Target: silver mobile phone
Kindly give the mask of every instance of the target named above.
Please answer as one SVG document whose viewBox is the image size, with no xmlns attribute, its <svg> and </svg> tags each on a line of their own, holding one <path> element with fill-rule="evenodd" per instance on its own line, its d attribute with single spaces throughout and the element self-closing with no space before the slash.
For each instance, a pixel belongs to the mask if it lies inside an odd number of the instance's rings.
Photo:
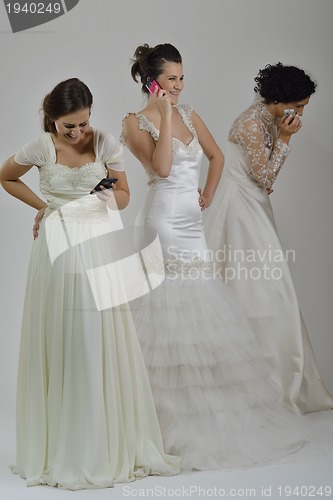
<svg viewBox="0 0 333 500">
<path fill-rule="evenodd" d="M 296 111 L 293 109 L 285 109 L 284 112 L 284 116 L 285 118 L 292 117 L 292 119 L 287 123 L 291 124 L 296 114 Z"/>
</svg>

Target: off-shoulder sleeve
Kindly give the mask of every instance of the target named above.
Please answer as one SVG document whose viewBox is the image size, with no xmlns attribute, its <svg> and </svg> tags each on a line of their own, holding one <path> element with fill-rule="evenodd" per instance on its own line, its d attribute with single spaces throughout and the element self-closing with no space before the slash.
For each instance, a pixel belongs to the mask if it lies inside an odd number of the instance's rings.
<svg viewBox="0 0 333 500">
<path fill-rule="evenodd" d="M 19 164 L 24 166 L 33 165 L 40 167 L 47 162 L 51 160 L 51 154 L 49 141 L 51 140 L 47 133 L 42 133 L 38 138 L 33 141 L 28 143 L 21 148 L 14 157 L 15 162 Z"/>
<path fill-rule="evenodd" d="M 96 141 L 96 155 L 97 159 L 101 161 L 105 164 L 110 166 L 113 170 L 120 171 L 124 171 L 123 158 L 123 147 L 117 139 L 111 134 L 100 131 L 96 131 L 97 138 Z"/>
<path fill-rule="evenodd" d="M 244 120 L 239 122 L 232 135 L 234 141 L 240 144 L 247 161 L 250 168 L 249 172 L 256 180 L 260 185 L 266 188 L 271 188 L 290 150 L 287 144 L 277 139 L 271 152 L 266 147 L 265 140 L 260 122 L 255 117 L 251 116 Z"/>
</svg>

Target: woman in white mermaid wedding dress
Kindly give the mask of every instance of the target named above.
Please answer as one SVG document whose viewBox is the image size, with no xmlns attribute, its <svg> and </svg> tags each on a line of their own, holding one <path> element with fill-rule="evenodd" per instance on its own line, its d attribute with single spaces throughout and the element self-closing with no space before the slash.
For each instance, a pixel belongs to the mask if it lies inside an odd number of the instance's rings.
<svg viewBox="0 0 333 500">
<path fill-rule="evenodd" d="M 144 88 L 148 75 L 157 79 L 163 90 L 149 97 L 147 106 L 142 112 L 127 115 L 123 123 L 123 140 L 145 167 L 149 177 L 149 187 L 136 220 L 136 235 L 139 249 L 145 248 L 151 240 L 154 232 L 158 234 L 164 257 L 164 267 L 159 273 L 167 272 L 163 283 L 148 294 L 130 303 L 148 371 L 166 452 L 182 455 L 183 470 L 246 466 L 267 463 L 302 446 L 302 419 L 283 407 L 282 395 L 271 380 L 269 366 L 263 361 L 255 336 L 242 319 L 245 314 L 235 297 L 222 280 L 214 278 L 210 270 L 207 248 L 203 232 L 201 211 L 198 202 L 198 188 L 200 165 L 203 153 L 199 135 L 215 172 L 210 177 L 216 184 L 223 157 L 209 133 L 191 107 L 176 104 L 183 85 L 181 59 L 177 49 L 167 43 L 153 48 L 142 46 L 136 50 L 132 76 L 139 75 Z M 201 204 L 206 203 L 205 192 L 201 196 Z M 159 269 L 152 264 L 151 271 L 157 273 Z"/>
<path fill-rule="evenodd" d="M 225 164 L 222 176 L 211 207 L 204 215 L 204 224 L 208 245 L 216 259 L 214 264 L 227 284 L 247 309 L 247 318 L 256 334 L 262 352 L 272 367 L 272 375 L 283 391 L 286 403 L 303 413 L 333 408 L 333 399 L 326 389 L 319 373 L 305 325 L 301 315 L 294 285 L 288 264 L 288 256 L 294 259 L 293 252 L 285 253 L 277 233 L 272 207 L 267 190 L 271 188 L 289 152 L 289 141 L 292 133 L 298 132 L 301 126 L 300 117 L 315 86 L 308 76 L 298 68 L 279 65 L 267 66 L 256 79 L 260 93 L 254 103 L 235 120 L 229 133 Z M 296 111 L 295 127 L 289 135 L 282 136 L 281 123 L 285 109 L 292 109 Z"/>
<path fill-rule="evenodd" d="M 69 489 L 112 487 L 114 482 L 127 482 L 150 474 L 169 475 L 179 472 L 180 458 L 165 455 L 150 386 L 130 310 L 125 304 L 100 310 L 94 298 L 88 276 L 86 262 L 91 268 L 112 262 L 112 251 L 100 237 L 110 234 L 113 229 L 110 225 L 106 203 L 90 192 L 102 178 L 108 175 L 118 177 L 118 195 L 126 197 L 126 180 L 122 164 L 122 148 L 112 136 L 91 128 L 88 123 L 91 104 L 89 89 L 76 78 L 60 83 L 50 95 L 59 107 L 69 95 L 72 113 L 60 118 L 71 125 L 63 134 L 45 132 L 36 140 L 22 148 L 15 157 L 6 161 L 1 172 L 2 183 L 9 192 L 40 210 L 38 217 L 44 213 L 45 203 L 25 186 L 14 191 L 17 179 L 35 164 L 39 170 L 41 191 L 47 201 L 47 206 L 31 256 L 23 317 L 18 379 L 17 406 L 17 449 L 16 466 L 12 469 L 26 479 L 28 486 L 43 484 Z M 92 139 L 89 155 L 82 149 L 73 159 L 68 154 L 75 155 L 73 144 L 84 141 L 87 136 Z M 116 296 L 123 285 L 121 275 L 114 274 L 109 285 L 112 293 Z M 68 153 L 66 164 L 59 164 L 58 154 L 64 163 L 64 148 Z M 82 93 L 89 96 L 82 102 L 78 99 Z M 105 200 L 112 200 L 113 193 L 107 193 Z M 81 118 L 82 113 L 87 115 L 83 125 Z M 40 224 L 37 219 L 35 235 Z M 79 130 L 75 120 L 79 116 Z"/>
</svg>

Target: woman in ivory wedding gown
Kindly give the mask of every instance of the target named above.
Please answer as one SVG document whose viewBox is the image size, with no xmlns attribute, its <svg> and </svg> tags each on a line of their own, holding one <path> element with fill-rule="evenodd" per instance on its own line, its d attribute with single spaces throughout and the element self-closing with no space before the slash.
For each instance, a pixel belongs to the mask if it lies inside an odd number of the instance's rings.
<svg viewBox="0 0 333 500">
<path fill-rule="evenodd" d="M 247 309 L 248 320 L 256 333 L 262 352 L 272 368 L 272 375 L 283 391 L 286 403 L 303 413 L 331 409 L 333 405 L 333 400 L 327 391 L 318 371 L 306 328 L 302 318 L 292 277 L 288 265 L 288 255 L 283 250 L 277 232 L 269 196 L 271 188 L 289 152 L 290 136 L 300 130 L 303 110 L 315 88 L 315 84 L 302 69 L 279 64 L 265 67 L 256 79 L 258 97 L 253 104 L 236 119 L 230 130 L 223 173 L 211 207 L 204 215 L 204 224 L 208 245 L 213 251 L 215 268 Z M 285 110 L 296 113 L 294 120 L 284 117 Z"/>
<path fill-rule="evenodd" d="M 114 137 L 92 128 L 89 124 L 92 96 L 86 84 L 75 78 L 59 83 L 43 102 L 45 132 L 36 140 L 23 147 L 15 156 L 4 163 L 0 174 L 3 187 L 10 193 L 38 210 L 34 231 L 35 238 L 29 269 L 22 328 L 17 395 L 17 449 L 16 466 L 12 469 L 25 479 L 29 486 L 43 484 L 69 489 L 112 487 L 114 482 L 127 482 L 150 474 L 169 475 L 180 472 L 180 458 L 165 455 L 150 386 L 131 314 L 127 305 L 116 302 L 123 286 L 121 273 L 115 268 L 109 285 L 111 302 L 108 308 L 101 308 L 93 293 L 89 272 L 97 266 L 105 266 L 112 261 L 113 249 L 108 248 L 103 238 L 113 230 L 108 216 L 107 205 L 116 210 L 126 206 L 129 196 L 126 178 L 122 163 L 122 148 Z M 48 203 L 43 201 L 18 179 L 34 165 L 39 169 L 41 191 Z M 104 176 L 118 177 L 118 190 L 105 190 L 99 194 L 89 194 Z M 100 282 L 99 287 L 105 286 L 105 282 Z"/>
<path fill-rule="evenodd" d="M 210 158 L 210 165 L 207 183 L 200 199 L 201 207 L 206 206 L 218 181 L 224 158 L 206 127 L 190 106 L 177 104 L 183 85 L 181 57 L 177 49 L 168 43 L 151 48 L 147 44 L 136 49 L 132 71 L 133 78 L 141 77 L 143 91 L 155 78 L 161 88 L 149 96 L 147 105 L 141 112 L 127 115 L 123 123 L 122 139 L 147 170 L 149 187 L 136 220 L 137 248 L 144 249 L 157 233 L 163 253 L 162 266 L 153 260 L 146 265 L 150 276 L 166 274 L 163 283 L 144 296 L 130 303 L 147 367 L 166 451 L 181 455 L 183 469 L 211 469 L 225 467 L 240 467 L 267 463 L 302 446 L 302 418 L 284 407 L 281 394 L 270 378 L 270 369 L 262 359 L 255 336 L 242 319 L 244 312 L 235 297 L 222 280 L 213 278 L 207 258 L 207 248 L 203 232 L 201 211 L 198 202 L 198 188 L 200 165 L 203 152 Z"/>
</svg>

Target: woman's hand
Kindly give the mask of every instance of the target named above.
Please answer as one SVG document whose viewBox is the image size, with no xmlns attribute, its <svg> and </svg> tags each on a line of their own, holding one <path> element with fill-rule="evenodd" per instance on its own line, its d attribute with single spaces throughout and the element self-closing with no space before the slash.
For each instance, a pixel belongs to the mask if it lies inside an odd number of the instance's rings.
<svg viewBox="0 0 333 500">
<path fill-rule="evenodd" d="M 116 184 L 112 183 L 110 188 L 106 188 L 102 185 L 100 191 L 94 191 L 93 193 L 102 201 L 107 204 L 108 207 L 113 210 L 118 210 L 115 194 L 114 194 L 117 189 Z"/>
<path fill-rule="evenodd" d="M 302 126 L 302 123 L 298 114 L 297 113 L 293 119 L 291 116 L 284 117 L 281 119 L 280 126 L 280 136 L 290 136 L 298 132 Z"/>
<path fill-rule="evenodd" d="M 161 89 L 158 90 L 157 86 L 154 91 L 154 94 L 152 94 L 149 104 L 153 105 L 162 117 L 171 115 L 172 110 L 171 103 L 171 99 L 170 97 L 165 90 Z"/>
<path fill-rule="evenodd" d="M 38 233 L 40 228 L 40 224 L 44 216 L 45 208 L 46 210 L 47 206 L 43 206 L 37 213 L 37 214 L 34 219 L 35 222 L 33 228 L 33 236 L 34 240 L 38 237 Z"/>
<path fill-rule="evenodd" d="M 210 206 L 211 201 L 208 197 L 203 194 L 201 188 L 198 188 L 199 197 L 198 200 L 201 211 L 203 211 Z"/>
</svg>

